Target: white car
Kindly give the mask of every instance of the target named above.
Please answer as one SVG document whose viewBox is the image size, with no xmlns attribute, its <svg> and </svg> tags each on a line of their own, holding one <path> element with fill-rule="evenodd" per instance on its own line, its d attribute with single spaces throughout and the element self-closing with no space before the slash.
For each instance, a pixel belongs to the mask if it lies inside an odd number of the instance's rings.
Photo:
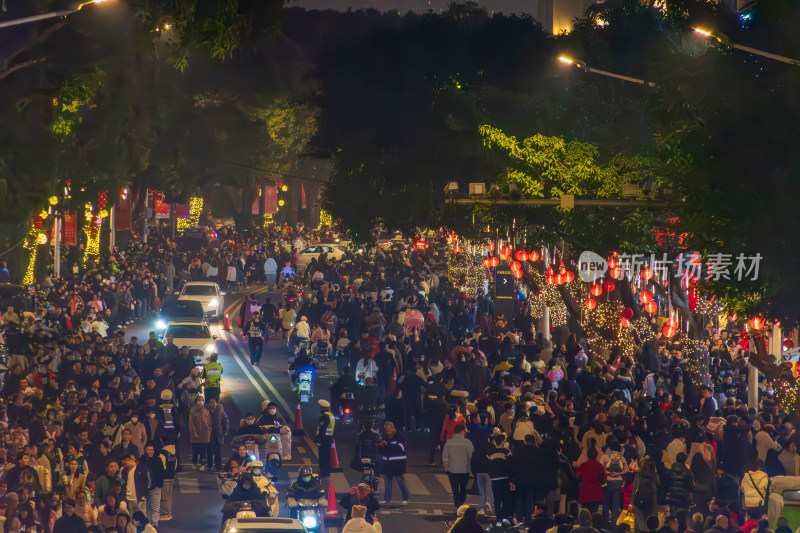
<svg viewBox="0 0 800 533">
<path fill-rule="evenodd" d="M 217 283 L 202 281 L 185 283 L 181 291 L 178 299 L 196 301 L 201 302 L 205 316 L 209 318 L 218 318 L 222 316 L 224 305 L 224 298 L 225 292 L 221 291 Z"/>
<path fill-rule="evenodd" d="M 212 335 L 209 327 L 207 323 L 199 321 L 172 321 L 168 323 L 162 335 L 162 340 L 164 343 L 169 336 L 173 337 L 174 344 L 179 348 L 184 346 L 188 346 L 190 350 L 190 355 L 194 356 L 196 363 L 201 366 L 204 366 L 210 362 L 210 353 L 217 352 L 216 335 Z"/>
<path fill-rule="evenodd" d="M 298 520 L 290 518 L 271 518 L 239 517 L 227 520 L 221 528 L 220 533 L 234 533 L 238 532 L 249 533 L 308 533 L 308 530 Z M 316 524 L 310 528 L 313 529 L 319 524 Z M 250 513 L 238 513 L 244 515 Z"/>
<path fill-rule="evenodd" d="M 336 243 L 323 243 L 312 245 L 297 253 L 297 273 L 300 275 L 304 274 L 307 267 L 311 262 L 312 259 L 318 258 L 323 252 L 328 260 L 332 259 L 341 260 L 345 255 L 347 251 L 346 246 Z"/>
</svg>

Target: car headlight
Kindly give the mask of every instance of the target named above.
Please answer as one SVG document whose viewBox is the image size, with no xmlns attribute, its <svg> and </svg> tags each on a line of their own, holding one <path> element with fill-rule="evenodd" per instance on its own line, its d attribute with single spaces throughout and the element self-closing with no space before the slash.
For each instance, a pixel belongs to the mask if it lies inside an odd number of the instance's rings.
<svg viewBox="0 0 800 533">
<path fill-rule="evenodd" d="M 307 528 L 313 528 L 317 527 L 318 523 L 318 521 L 316 517 L 312 515 L 308 515 L 303 517 L 302 522 L 303 526 Z"/>
<path fill-rule="evenodd" d="M 210 307 L 216 307 L 218 304 L 218 300 L 216 297 L 211 299 L 208 305 Z"/>
<path fill-rule="evenodd" d="M 160 329 L 164 329 L 168 326 L 167 325 L 164 321 L 160 320 L 159 319 L 156 323 L 156 328 Z"/>
<path fill-rule="evenodd" d="M 207 353 L 210 353 L 218 351 L 217 350 L 215 343 L 210 343 L 205 347 L 204 351 Z"/>
</svg>

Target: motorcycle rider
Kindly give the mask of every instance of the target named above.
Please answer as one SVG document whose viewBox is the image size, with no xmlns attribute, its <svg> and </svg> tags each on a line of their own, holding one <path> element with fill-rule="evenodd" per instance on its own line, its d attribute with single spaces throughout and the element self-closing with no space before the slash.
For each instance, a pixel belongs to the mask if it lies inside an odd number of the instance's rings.
<svg viewBox="0 0 800 533">
<path fill-rule="evenodd" d="M 267 431 L 270 432 L 269 428 L 272 427 L 280 431 L 282 460 L 285 461 L 291 460 L 292 435 L 290 427 L 285 423 L 278 413 L 277 403 L 264 400 L 262 403 L 262 410 L 257 421 L 258 425 L 268 427 Z"/>
<path fill-rule="evenodd" d="M 362 471 L 362 459 L 370 459 L 374 469 L 377 465 L 379 456 L 379 444 L 382 439 L 381 435 L 374 429 L 372 421 L 367 420 L 362 423 L 362 428 L 357 437 L 355 447 L 353 460 L 350 467 L 360 472 Z"/>
<path fill-rule="evenodd" d="M 335 424 L 335 418 L 330 411 L 330 404 L 327 400 L 320 399 L 318 402 L 321 413 L 319 419 L 316 438 L 316 442 L 318 446 L 318 455 L 319 461 L 320 477 L 325 478 L 329 477 L 331 468 L 330 459 L 331 449 Z"/>
<path fill-rule="evenodd" d="M 302 466 L 297 479 L 289 488 L 287 494 L 287 506 L 292 510 L 297 509 L 301 500 L 315 500 L 318 507 L 326 507 L 328 503 L 319 477 L 314 474 L 310 466 Z"/>
<path fill-rule="evenodd" d="M 256 418 L 254 413 L 248 412 L 243 420 L 243 422 L 240 427 L 237 431 L 236 436 L 249 435 L 266 435 L 266 430 L 258 424 L 256 424 Z"/>
<path fill-rule="evenodd" d="M 343 367 L 342 374 L 334 383 L 330 388 L 332 401 L 335 407 L 338 407 L 340 398 L 341 399 L 343 394 L 352 393 L 357 399 L 359 390 L 359 386 L 356 380 L 351 374 L 349 365 L 348 367 Z"/>
<path fill-rule="evenodd" d="M 263 493 L 267 494 L 266 499 L 270 509 L 270 516 L 275 517 L 279 516 L 279 510 L 278 491 L 274 484 L 265 476 L 263 476 L 263 465 L 260 459 L 247 464 L 247 470 L 251 475 L 253 481 Z"/>
<path fill-rule="evenodd" d="M 252 508 L 256 513 L 257 516 L 268 516 L 270 511 L 270 507 L 265 500 L 267 496 L 254 481 L 252 476 L 248 471 L 241 474 L 238 482 L 226 502 L 223 508 L 223 518 L 230 517 L 232 512 L 235 513 L 238 508 L 233 504 L 236 502 L 250 502 Z"/>
</svg>

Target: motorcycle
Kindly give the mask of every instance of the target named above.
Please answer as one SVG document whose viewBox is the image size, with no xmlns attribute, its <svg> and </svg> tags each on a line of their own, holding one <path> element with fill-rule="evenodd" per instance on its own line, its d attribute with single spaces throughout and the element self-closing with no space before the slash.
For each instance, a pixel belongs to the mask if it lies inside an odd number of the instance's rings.
<svg viewBox="0 0 800 533">
<path fill-rule="evenodd" d="M 358 418 L 357 410 L 357 402 L 354 393 L 350 392 L 345 392 L 340 395 L 338 402 L 339 420 L 344 425 L 353 425 Z"/>
<path fill-rule="evenodd" d="M 314 384 L 315 370 L 312 365 L 304 365 L 294 371 L 289 370 L 290 379 L 293 381 L 293 389 L 300 403 L 308 403 L 314 395 Z"/>
<path fill-rule="evenodd" d="M 302 499 L 298 501 L 298 506 L 290 510 L 290 516 L 299 520 L 308 532 L 309 533 L 320 533 L 321 517 L 317 500 Z"/>
<path fill-rule="evenodd" d="M 312 350 L 312 356 L 318 368 L 325 368 L 327 365 L 329 357 L 329 350 L 328 343 L 323 340 L 317 342 L 314 346 Z"/>
<path fill-rule="evenodd" d="M 269 433 L 266 445 L 267 472 L 276 479 L 278 470 L 281 466 L 282 462 L 282 446 L 281 439 L 279 434 L 279 428 L 276 428 L 278 431 L 273 433 Z"/>
<path fill-rule="evenodd" d="M 380 478 L 375 472 L 375 463 L 369 458 L 361 458 L 362 471 L 362 475 L 360 483 L 364 483 L 368 485 L 372 491 L 377 491 L 379 486 Z"/>
</svg>

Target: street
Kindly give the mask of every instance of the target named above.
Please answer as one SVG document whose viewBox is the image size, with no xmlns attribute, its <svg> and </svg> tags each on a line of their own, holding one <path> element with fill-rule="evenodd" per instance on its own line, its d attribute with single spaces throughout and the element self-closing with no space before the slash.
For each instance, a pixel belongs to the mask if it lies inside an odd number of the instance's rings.
<svg viewBox="0 0 800 533">
<path fill-rule="evenodd" d="M 220 361 L 224 368 L 221 399 L 234 429 L 246 412 L 259 413 L 263 399 L 277 401 L 280 413 L 289 425 L 293 424 L 296 404 L 287 373 L 285 341 L 272 338 L 264 350 L 260 367 L 249 366 L 249 355 L 236 326 L 236 316 L 244 293 L 226 296 L 227 313 L 230 317 L 231 331 L 222 330 L 222 322 L 211 326 L 218 338 Z M 452 521 L 454 513 L 447 476 L 441 468 L 427 465 L 429 433 L 413 433 L 408 436 L 408 472 L 405 477 L 411 497 L 407 506 L 400 506 L 400 489 L 395 485 L 393 492 L 394 501 L 380 511 L 380 520 L 386 533 L 396 533 L 417 527 L 446 531 L 445 521 Z M 159 532 L 215 532 L 219 530 L 222 500 L 218 491 L 214 473 L 192 471 L 188 438 L 182 436 L 181 460 L 183 471 L 178 473 L 174 488 L 174 517 L 172 521 L 160 523 Z M 335 364 L 317 373 L 314 400 L 303 407 L 303 425 L 307 435 L 301 437 L 293 436 L 292 460 L 280 470 L 277 482 L 281 503 L 281 516 L 289 516 L 284 502 L 286 490 L 302 466 L 311 465 L 317 473 L 317 452 L 314 436 L 319 413 L 316 400 L 320 398 L 329 399 L 328 388 L 335 379 Z M 327 491 L 331 481 L 338 499 L 360 480 L 360 473 L 348 468 L 356 434 L 356 427 L 341 428 L 337 425 L 335 439 L 341 471 L 332 473 L 330 480 L 322 480 Z M 142 325 L 129 330 L 129 334 L 146 338 L 147 329 Z M 261 289 L 255 289 L 261 301 L 268 295 Z M 383 481 L 376 498 L 383 500 Z M 330 533 L 337 533 L 341 526 L 331 525 Z M 230 445 L 223 452 L 223 457 L 229 456 L 232 452 Z M 470 495 L 467 503 L 477 503 L 477 496 Z M 273 300 L 280 297 L 280 293 L 269 293 Z"/>
</svg>

